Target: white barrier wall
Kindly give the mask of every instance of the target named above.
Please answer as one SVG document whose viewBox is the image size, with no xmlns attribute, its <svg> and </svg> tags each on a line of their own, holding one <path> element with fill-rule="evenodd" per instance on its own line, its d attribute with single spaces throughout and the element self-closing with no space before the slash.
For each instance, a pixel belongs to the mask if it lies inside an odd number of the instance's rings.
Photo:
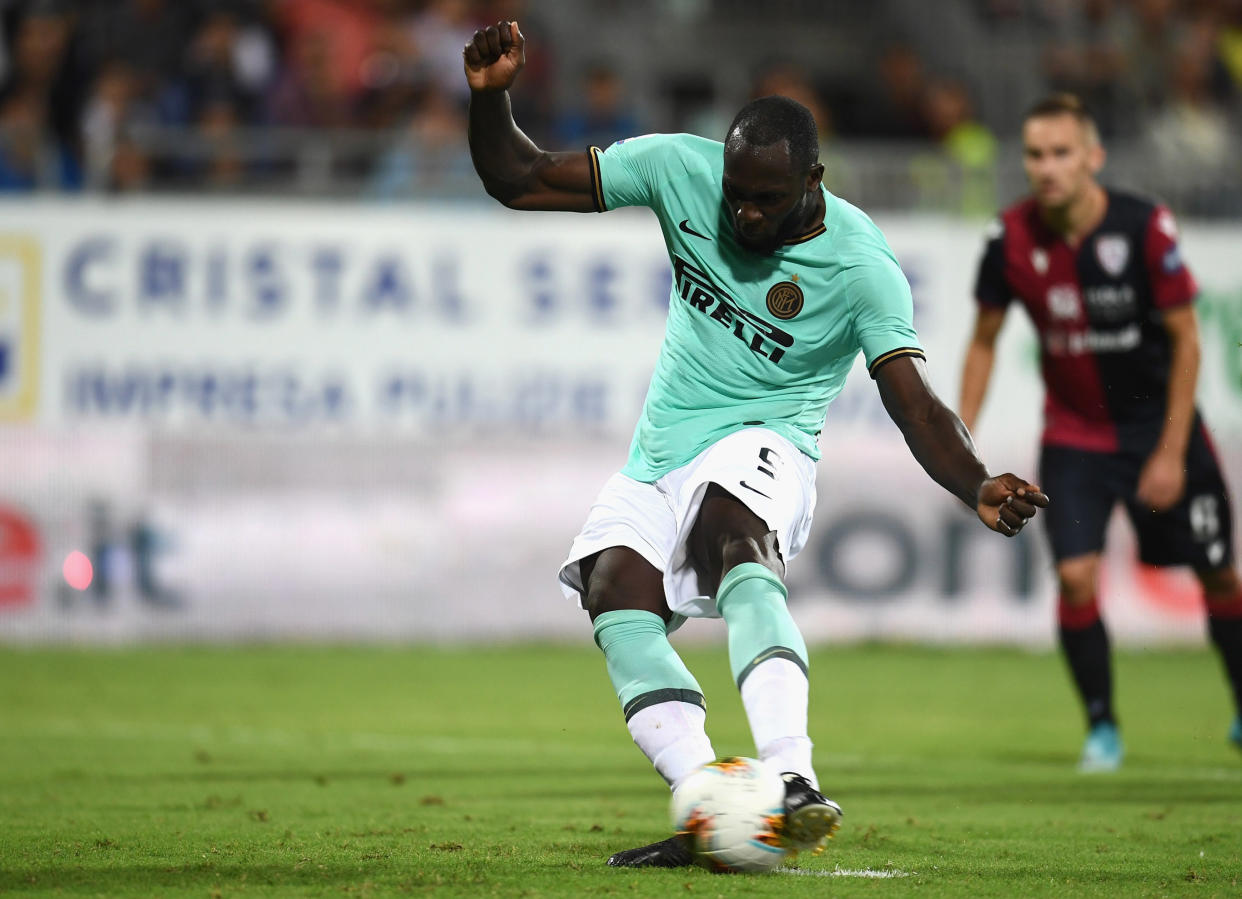
<svg viewBox="0 0 1242 899">
<path fill-rule="evenodd" d="M 600 484 L 621 464 L 661 336 L 670 280 L 655 220 L 641 211 L 592 216 L 516 214 L 488 207 L 476 209 L 136 201 L 0 204 L 0 641 L 271 638 L 436 640 L 590 636 L 585 617 L 562 600 L 555 570 Z M 1053 633 L 1051 567 L 1038 530 L 1009 542 L 987 532 L 922 474 L 886 416 L 860 363 L 829 415 L 822 441 L 819 512 L 811 544 L 790 569 L 791 607 L 813 641 L 882 638 L 1048 644 Z M 970 294 L 982 227 L 938 218 L 880 220 L 910 280 L 934 384 L 951 404 L 973 311 Z M 1204 287 L 1201 402 L 1234 483 L 1242 473 L 1242 281 L 1234 263 L 1242 229 L 1187 227 L 1184 254 Z M 1129 531 L 1120 521 L 1112 532 L 1104 589 L 1106 614 L 1121 642 L 1199 641 L 1203 633 L 1193 583 L 1183 574 L 1138 567 Z M 1042 405 L 1033 338 L 1019 312 L 1005 328 L 996 378 L 976 439 L 991 468 L 1033 476 Z M 686 628 L 689 635 L 719 633 L 703 623 Z"/>
</svg>

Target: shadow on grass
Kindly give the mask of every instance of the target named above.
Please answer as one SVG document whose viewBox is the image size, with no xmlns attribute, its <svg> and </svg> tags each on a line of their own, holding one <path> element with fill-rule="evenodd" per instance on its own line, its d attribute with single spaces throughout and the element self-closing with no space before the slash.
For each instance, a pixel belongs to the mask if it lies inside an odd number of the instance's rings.
<svg viewBox="0 0 1242 899">
<path fill-rule="evenodd" d="M 273 887 L 297 890 L 326 889 L 334 891 L 348 891 L 368 888 L 385 892 L 402 892 L 444 885 L 462 885 L 478 881 L 477 871 L 448 872 L 443 866 L 425 865 L 423 871 L 405 863 L 398 867 L 391 863 L 362 870 L 355 864 L 325 864 L 306 861 L 286 864 L 201 864 L 195 865 L 139 864 L 102 867 L 66 866 L 42 866 L 19 870 L 0 870 L 0 892 L 64 890 L 87 890 L 93 895 L 151 895 L 167 890 L 202 889 L 207 896 L 213 887 L 230 886 L 258 889 Z"/>
<path fill-rule="evenodd" d="M 396 766 L 363 770 L 357 769 L 296 769 L 251 770 L 216 768 L 205 770 L 189 770 L 154 773 L 130 773 L 69 769 L 53 772 L 53 780 L 84 780 L 103 783 L 142 783 L 146 784 L 171 783 L 270 782 L 353 782 L 377 780 L 390 780 L 394 774 L 400 774 L 405 781 L 418 780 L 445 779 L 444 769 L 415 769 Z M 471 775 L 453 771 L 452 778 L 480 776 L 481 770 Z"/>
<path fill-rule="evenodd" d="M 956 780 L 942 783 L 901 781 L 886 785 L 855 784 L 849 792 L 855 798 L 920 797 L 941 797 L 956 804 L 983 805 L 1009 805 L 1017 803 L 1039 806 L 1105 802 L 1143 806 L 1156 805 L 1242 805 L 1242 784 L 1228 784 L 1200 779 L 1171 778 L 1154 781 L 1149 778 L 1119 774 L 1087 775 L 1072 774 L 1057 780 L 1011 783 L 1002 787 L 991 781 L 969 784 Z"/>
<path fill-rule="evenodd" d="M 601 798 L 647 798 L 667 795 L 667 789 L 654 773 L 640 770 L 634 776 L 601 778 L 598 767 L 585 767 L 580 770 L 556 769 L 557 783 L 548 783 L 548 771 L 519 767 L 509 770 L 491 765 L 470 769 L 460 769 L 449 772 L 436 768 L 310 769 L 255 770 L 227 769 L 187 770 L 145 774 L 140 773 L 96 772 L 73 769 L 55 772 L 50 779 L 54 782 L 84 782 L 141 786 L 155 788 L 162 784 L 200 784 L 218 789 L 233 785 L 247 785 L 271 783 L 315 785 L 329 790 L 337 783 L 356 787 L 371 784 L 411 790 L 453 791 L 456 785 L 466 785 L 468 795 L 477 795 L 479 783 L 494 783 L 497 779 L 509 783 L 503 798 L 513 801 L 544 801 Z"/>
<path fill-rule="evenodd" d="M 230 767 L 212 763 L 200 767 L 151 772 L 124 772 L 75 768 L 63 768 L 52 772 L 48 779 L 125 783 L 161 783 L 238 781 L 242 782 L 259 781 L 292 782 L 311 780 L 361 781 L 390 778 L 397 772 L 408 780 L 471 781 L 500 778 L 518 782 L 552 776 L 570 783 L 597 781 L 602 775 L 600 765 L 567 766 L 561 765 L 543 767 L 520 764 L 509 766 L 483 759 L 476 765 L 447 768 L 441 764 L 423 767 L 396 764 L 389 766 L 343 768 L 298 766 L 264 769 Z M 634 770 L 658 785 L 658 777 L 653 771 L 636 766 Z"/>
</svg>

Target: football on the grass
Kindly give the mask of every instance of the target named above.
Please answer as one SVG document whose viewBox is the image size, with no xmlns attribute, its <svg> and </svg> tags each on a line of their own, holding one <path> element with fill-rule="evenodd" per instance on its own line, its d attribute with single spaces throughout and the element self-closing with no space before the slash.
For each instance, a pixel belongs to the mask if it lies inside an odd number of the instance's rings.
<svg viewBox="0 0 1242 899">
<path fill-rule="evenodd" d="M 673 828 L 687 840 L 696 863 L 713 870 L 723 872 L 762 872 L 774 868 L 786 858 L 787 850 L 781 846 L 779 834 L 784 818 L 785 785 L 779 773 L 760 760 L 742 757 L 726 757 L 706 764 L 683 782 L 672 797 Z"/>
</svg>

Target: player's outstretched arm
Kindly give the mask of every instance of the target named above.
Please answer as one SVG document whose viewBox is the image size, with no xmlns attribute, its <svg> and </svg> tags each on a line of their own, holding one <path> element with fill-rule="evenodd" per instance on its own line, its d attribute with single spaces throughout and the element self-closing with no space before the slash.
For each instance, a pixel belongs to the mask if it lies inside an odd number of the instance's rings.
<svg viewBox="0 0 1242 899">
<path fill-rule="evenodd" d="M 516 22 L 502 22 L 477 31 L 463 50 L 465 74 L 471 90 L 468 138 L 473 162 L 488 194 L 510 208 L 529 210 L 596 211 L 590 161 L 587 152 L 558 153 L 541 150 L 519 129 L 513 119 L 508 91 L 524 64 L 524 38 Z"/>
<path fill-rule="evenodd" d="M 974 329 L 966 350 L 962 371 L 958 412 L 968 431 L 973 430 L 985 398 L 995 358 L 995 344 L 1005 318 L 1005 309 L 983 307 L 978 310 Z"/>
<path fill-rule="evenodd" d="M 981 521 L 990 528 L 1006 536 L 1015 536 L 1040 507 L 1048 506 L 1048 499 L 1037 487 L 1010 473 L 991 478 L 977 454 L 969 433 L 957 416 L 935 395 L 926 379 L 925 364 L 914 357 L 900 357 L 883 364 L 876 372 L 876 380 L 885 408 L 902 433 L 915 458 L 935 481 L 976 511 Z"/>
</svg>

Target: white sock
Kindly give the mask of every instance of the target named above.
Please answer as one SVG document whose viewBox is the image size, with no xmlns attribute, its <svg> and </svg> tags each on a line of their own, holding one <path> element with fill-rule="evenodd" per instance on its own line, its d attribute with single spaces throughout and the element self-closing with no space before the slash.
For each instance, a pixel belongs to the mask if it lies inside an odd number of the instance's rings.
<svg viewBox="0 0 1242 899">
<path fill-rule="evenodd" d="M 676 701 L 669 701 L 650 706 L 634 714 L 626 724 L 634 741 L 674 791 L 687 776 L 701 766 L 715 759 L 715 755 L 705 731 L 705 710 L 695 704 Z"/>
<path fill-rule="evenodd" d="M 771 764 L 781 772 L 792 772 L 803 775 L 818 789 L 818 781 L 812 766 L 812 743 L 807 733 L 809 681 L 801 668 L 787 659 L 776 658 L 760 663 L 743 679 L 741 697 L 760 759 Z"/>
</svg>

